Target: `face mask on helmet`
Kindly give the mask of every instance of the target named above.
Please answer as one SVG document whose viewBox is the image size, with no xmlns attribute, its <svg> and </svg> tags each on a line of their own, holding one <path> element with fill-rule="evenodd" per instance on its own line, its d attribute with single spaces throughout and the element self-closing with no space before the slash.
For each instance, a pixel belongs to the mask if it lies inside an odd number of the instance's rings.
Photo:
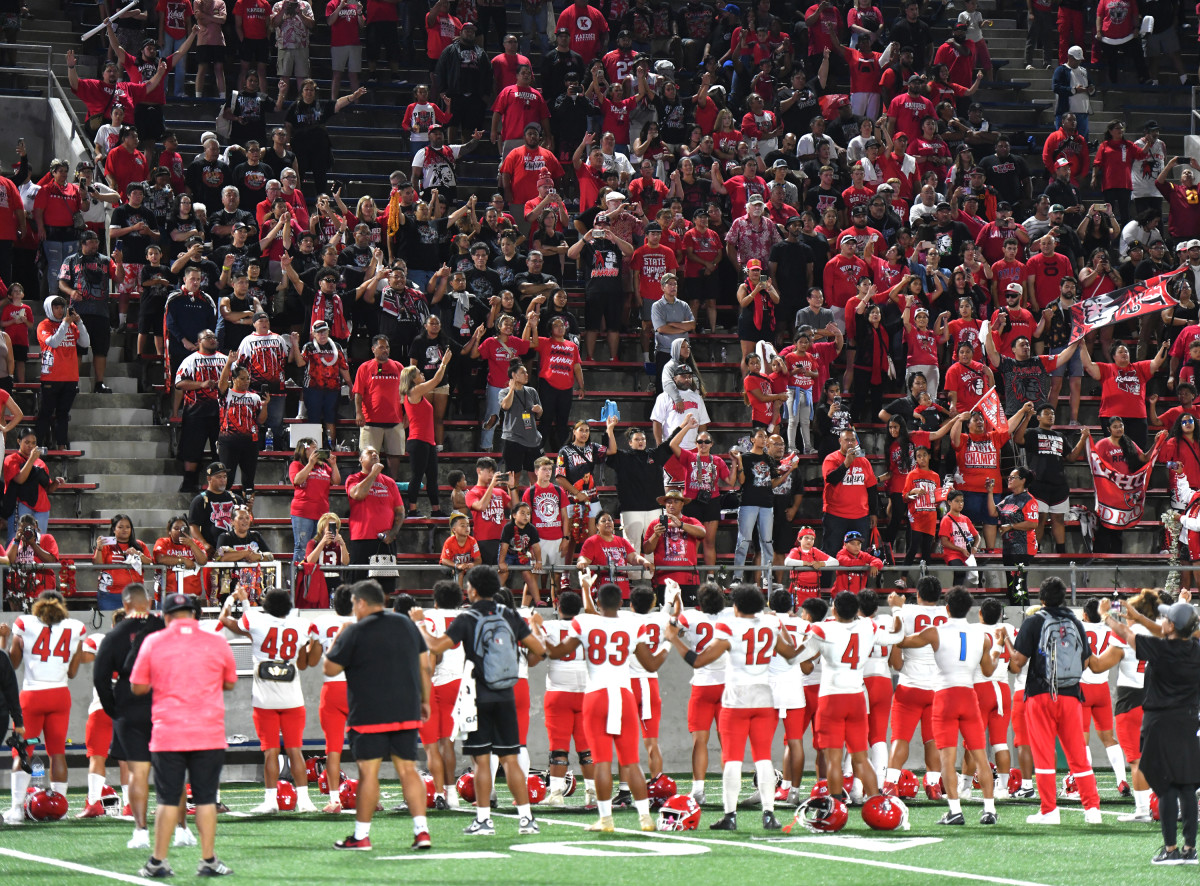
<svg viewBox="0 0 1200 886">
<path fill-rule="evenodd" d="M 701 808 L 694 798 L 689 795 L 677 795 L 670 798 L 659 811 L 656 827 L 658 831 L 670 832 L 694 830 L 698 829 L 701 817 Z"/>
<path fill-rule="evenodd" d="M 793 822 L 783 828 L 784 832 L 790 834 L 797 825 L 815 833 L 830 833 L 840 831 L 848 822 L 848 812 L 845 802 L 831 797 L 820 797 L 807 799 L 797 809 Z"/>
</svg>

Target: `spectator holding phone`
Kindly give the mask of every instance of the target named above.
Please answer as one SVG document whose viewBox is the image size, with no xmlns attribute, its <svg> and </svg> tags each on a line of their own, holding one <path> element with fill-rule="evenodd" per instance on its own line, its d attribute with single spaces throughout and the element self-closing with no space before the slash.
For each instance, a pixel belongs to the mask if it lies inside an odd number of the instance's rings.
<svg viewBox="0 0 1200 886">
<path fill-rule="evenodd" d="M 53 295 L 44 301 L 45 318 L 38 326 L 37 335 L 41 356 L 41 367 L 37 429 L 37 439 L 49 442 L 52 438 L 61 449 L 69 448 L 68 424 L 71 407 L 79 390 L 79 375 L 80 349 L 86 350 L 91 342 L 87 327 L 63 295 Z"/>
<path fill-rule="evenodd" d="M 298 440 L 289 469 L 289 480 L 294 489 L 290 512 L 294 543 L 293 558 L 297 565 L 305 558 L 309 541 L 317 534 L 319 520 L 330 511 L 330 488 L 342 485 L 342 479 L 337 464 L 330 451 L 319 447 L 316 440 L 308 437 Z"/>
<path fill-rule="evenodd" d="M 240 468 L 244 498 L 252 509 L 254 500 L 254 484 L 260 447 L 260 425 L 266 421 L 271 394 L 264 391 L 261 396 L 250 390 L 251 379 L 249 370 L 245 366 L 235 365 L 236 355 L 231 354 L 227 358 L 218 383 L 220 414 L 220 429 L 218 439 L 218 452 L 222 463 L 230 466 L 232 474 L 228 479 L 232 482 Z"/>
<path fill-rule="evenodd" d="M 98 565 L 113 565 L 117 567 L 99 573 L 97 588 L 97 607 L 100 612 L 110 612 L 122 607 L 122 591 L 131 582 L 143 580 L 144 567 L 154 565 L 150 549 L 145 543 L 137 540 L 131 516 L 124 514 L 116 514 L 110 519 L 109 535 L 98 537 L 94 550 L 92 563 Z"/>
</svg>

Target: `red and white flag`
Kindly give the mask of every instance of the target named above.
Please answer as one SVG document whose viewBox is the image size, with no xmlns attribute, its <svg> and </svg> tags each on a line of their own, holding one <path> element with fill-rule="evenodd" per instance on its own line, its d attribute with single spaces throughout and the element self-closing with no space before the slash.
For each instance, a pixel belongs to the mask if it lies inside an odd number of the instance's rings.
<svg viewBox="0 0 1200 886">
<path fill-rule="evenodd" d="M 1185 264 L 1183 267 L 1115 291 L 1082 300 L 1072 308 L 1072 327 L 1070 341 L 1073 342 L 1100 328 L 1133 319 L 1147 313 L 1156 313 L 1178 304 L 1178 300 L 1168 293 L 1167 286 L 1169 279 L 1187 270 Z"/>
<path fill-rule="evenodd" d="M 981 413 L 985 422 L 989 426 L 989 430 L 1007 429 L 1008 421 L 997 389 L 993 387 L 981 397 L 973 409 Z"/>
<path fill-rule="evenodd" d="M 1094 448 L 1090 436 L 1085 443 L 1094 483 L 1095 497 L 1095 511 L 1100 524 L 1111 529 L 1121 529 L 1138 522 L 1144 513 L 1145 499 L 1150 473 L 1154 466 L 1162 442 L 1157 440 L 1149 453 L 1145 464 L 1132 473 L 1108 460 Z"/>
</svg>

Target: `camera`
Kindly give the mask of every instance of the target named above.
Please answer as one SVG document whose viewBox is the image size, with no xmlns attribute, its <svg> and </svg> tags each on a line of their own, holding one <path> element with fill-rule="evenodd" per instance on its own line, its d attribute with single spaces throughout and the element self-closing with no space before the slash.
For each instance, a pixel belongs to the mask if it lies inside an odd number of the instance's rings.
<svg viewBox="0 0 1200 886">
<path fill-rule="evenodd" d="M 36 537 L 36 533 L 34 529 L 30 527 L 27 527 L 21 531 L 21 538 L 24 543 L 32 543 Z"/>
<path fill-rule="evenodd" d="M 264 382 L 260 384 L 258 388 L 258 394 L 263 395 L 269 394 L 269 384 Z"/>
<path fill-rule="evenodd" d="M 330 458 L 330 451 L 327 449 L 319 449 L 317 452 L 318 459 L 323 462 L 328 462 Z"/>
<path fill-rule="evenodd" d="M 242 602 L 235 598 L 230 608 L 230 616 L 235 620 L 240 619 L 243 614 Z"/>
<path fill-rule="evenodd" d="M 289 15 L 293 15 L 297 13 L 299 9 L 299 3 L 295 0 L 290 0 L 285 5 L 285 12 Z"/>
</svg>

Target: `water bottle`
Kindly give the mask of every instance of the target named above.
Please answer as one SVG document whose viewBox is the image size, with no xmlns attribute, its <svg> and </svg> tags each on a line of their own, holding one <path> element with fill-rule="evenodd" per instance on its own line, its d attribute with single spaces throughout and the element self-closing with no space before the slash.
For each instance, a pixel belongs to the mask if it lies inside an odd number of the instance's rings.
<svg viewBox="0 0 1200 886">
<path fill-rule="evenodd" d="M 273 430 L 268 427 L 265 435 L 264 442 L 266 450 L 273 450 L 274 448 Z"/>
<path fill-rule="evenodd" d="M 46 786 L 46 776 L 44 763 L 40 757 L 35 757 L 31 760 L 30 777 L 30 785 L 36 790 L 43 790 Z"/>
<path fill-rule="evenodd" d="M 727 363 L 727 351 L 726 346 L 722 345 L 720 352 L 720 359 L 721 363 Z"/>
</svg>

